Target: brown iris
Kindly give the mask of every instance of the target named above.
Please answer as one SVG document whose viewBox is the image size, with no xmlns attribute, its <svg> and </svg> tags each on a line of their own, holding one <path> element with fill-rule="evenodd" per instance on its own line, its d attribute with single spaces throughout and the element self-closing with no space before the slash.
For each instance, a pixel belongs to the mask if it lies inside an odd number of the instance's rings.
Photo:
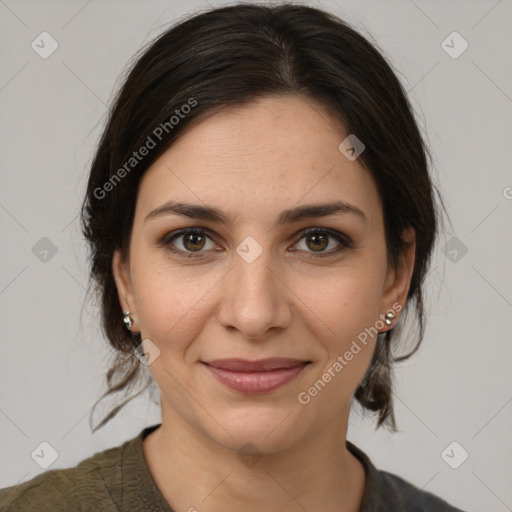
<svg viewBox="0 0 512 512">
<path fill-rule="evenodd" d="M 314 248 L 322 250 L 323 249 L 328 245 L 328 236 L 324 234 L 311 234 L 306 236 L 306 242 L 313 241 L 313 244 Z"/>
<path fill-rule="evenodd" d="M 195 233 L 189 233 L 183 237 L 183 242 L 186 249 L 191 251 L 200 250 L 204 247 L 205 239 L 203 235 Z M 202 238 L 202 242 L 200 241 Z"/>
</svg>

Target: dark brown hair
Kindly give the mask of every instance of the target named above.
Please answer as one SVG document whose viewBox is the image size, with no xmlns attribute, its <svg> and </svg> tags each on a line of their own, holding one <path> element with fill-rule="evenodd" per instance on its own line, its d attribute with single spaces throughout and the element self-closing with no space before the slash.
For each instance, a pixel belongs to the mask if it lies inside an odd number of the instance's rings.
<svg viewBox="0 0 512 512">
<path fill-rule="evenodd" d="M 102 326 L 109 343 L 115 350 L 116 358 L 107 375 L 108 390 L 100 399 L 131 387 L 141 374 L 141 366 L 133 351 L 141 341 L 140 336 L 133 336 L 125 327 L 112 270 L 112 257 L 116 249 L 127 255 L 139 183 L 145 171 L 185 130 L 226 106 L 245 104 L 263 96 L 296 95 L 323 105 L 342 123 L 348 133 L 355 134 L 367 147 L 358 160 L 374 177 L 382 201 L 388 258 L 396 266 L 398 254 L 406 247 L 401 233 L 410 226 L 416 234 L 415 264 L 404 313 L 413 308 L 416 318 L 416 345 L 409 354 L 394 358 L 391 350 L 402 324 L 380 335 L 368 372 L 354 394 L 355 398 L 365 409 L 378 412 L 377 428 L 384 424 L 396 430 L 392 402 L 392 363 L 406 359 L 418 349 L 424 334 L 424 309 L 422 287 L 433 249 L 438 224 L 435 200 L 436 189 L 428 173 L 429 155 L 403 87 L 380 51 L 365 38 L 336 16 L 318 9 L 295 4 L 259 5 L 241 3 L 195 14 L 165 31 L 140 52 L 125 79 L 115 100 L 92 164 L 82 211 L 82 229 L 91 249 L 91 283 L 101 298 Z M 145 387 L 112 410 L 94 430 L 103 426 L 130 400 L 142 392 L 152 382 L 149 378 Z M 152 147 L 142 159 L 130 160 L 142 146 Z"/>
</svg>

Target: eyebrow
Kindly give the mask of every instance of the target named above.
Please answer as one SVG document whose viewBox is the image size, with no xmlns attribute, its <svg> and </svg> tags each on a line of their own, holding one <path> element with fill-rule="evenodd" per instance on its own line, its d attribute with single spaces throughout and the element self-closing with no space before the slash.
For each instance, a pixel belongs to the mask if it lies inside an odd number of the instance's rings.
<svg viewBox="0 0 512 512">
<path fill-rule="evenodd" d="M 280 225 L 291 224 L 304 219 L 325 217 L 331 215 L 339 213 L 348 214 L 353 214 L 363 221 L 368 223 L 368 219 L 364 212 L 356 206 L 342 201 L 331 202 L 331 203 L 303 205 L 283 211 L 279 216 L 276 225 Z M 144 222 L 157 217 L 172 214 L 187 217 L 193 219 L 206 220 L 220 223 L 228 227 L 233 227 L 233 221 L 221 210 L 212 206 L 207 206 L 177 202 L 171 200 L 151 211 L 146 217 Z"/>
</svg>

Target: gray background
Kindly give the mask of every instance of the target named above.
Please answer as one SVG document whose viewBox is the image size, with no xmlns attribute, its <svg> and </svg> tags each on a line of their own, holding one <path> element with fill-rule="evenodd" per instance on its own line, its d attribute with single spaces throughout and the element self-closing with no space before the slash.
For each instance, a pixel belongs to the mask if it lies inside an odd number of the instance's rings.
<svg viewBox="0 0 512 512">
<path fill-rule="evenodd" d="M 421 351 L 396 369 L 396 414 L 401 433 L 374 432 L 374 423 L 354 409 L 347 438 L 367 452 L 377 466 L 397 474 L 468 511 L 491 510 L 498 512 L 512 510 L 512 382 L 510 321 L 512 310 L 512 172 L 512 76 L 511 39 L 512 2 L 508 1 L 373 1 L 303 2 L 333 11 L 373 38 L 392 60 L 410 95 L 435 157 L 435 179 L 444 193 L 452 224 L 446 224 L 429 277 L 428 327 Z M 59 453 L 50 469 L 73 466 L 95 452 L 120 444 L 160 420 L 159 409 L 146 394 L 133 401 L 108 425 L 92 436 L 88 421 L 90 408 L 105 388 L 104 375 L 113 355 L 98 329 L 98 309 L 93 303 L 82 310 L 87 280 L 87 265 L 77 217 L 88 169 L 105 117 L 107 105 L 119 83 L 118 77 L 135 51 L 179 17 L 208 6 L 206 2 L 162 1 L 0 1 L 1 66 L 0 73 L 1 140 L 0 216 L 1 236 L 0 295 L 2 346 L 0 369 L 0 488 L 25 481 L 43 471 L 30 454 L 45 440 Z M 60 46 L 45 60 L 30 47 L 43 30 L 49 32 Z M 458 58 L 452 58 L 440 44 L 455 30 L 470 44 Z M 470 456 L 455 470 L 446 463 L 460 461 L 461 447 L 443 452 L 455 440 Z M 47 245 L 46 236 L 57 249 L 56 254 L 41 252 Z M 448 39 L 452 52 L 461 48 L 460 41 Z"/>
</svg>

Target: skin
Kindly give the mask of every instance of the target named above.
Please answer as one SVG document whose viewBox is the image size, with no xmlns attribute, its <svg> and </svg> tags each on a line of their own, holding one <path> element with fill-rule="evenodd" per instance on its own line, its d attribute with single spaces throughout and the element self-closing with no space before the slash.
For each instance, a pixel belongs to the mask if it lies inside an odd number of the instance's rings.
<svg viewBox="0 0 512 512">
<path fill-rule="evenodd" d="M 359 511 L 365 484 L 364 468 L 345 446 L 352 395 L 363 378 L 370 363 L 377 339 L 371 336 L 361 350 L 306 406 L 298 402 L 298 393 L 308 390 L 366 328 L 374 325 L 393 304 L 404 306 L 414 263 L 414 240 L 411 231 L 403 234 L 412 243 L 395 268 L 387 261 L 382 206 L 373 177 L 356 161 L 349 161 L 337 148 L 347 135 L 342 125 L 320 105 L 302 97 L 264 97 L 248 105 L 227 108 L 191 127 L 147 170 L 140 185 L 127 261 L 116 251 L 112 264 L 122 309 L 131 311 L 133 330 L 156 345 L 161 353 L 148 367 L 161 391 L 162 426 L 146 438 L 143 448 L 150 472 L 164 497 L 175 510 L 226 511 Z M 295 379 L 277 390 L 253 396 L 229 389 L 213 377 L 200 361 L 234 357 L 256 360 L 271 357 L 289 357 L 312 361 Z M 320 204 L 341 200 L 358 207 L 366 215 L 366 221 L 351 213 L 338 213 L 326 217 L 304 219 L 289 225 L 275 225 L 281 211 L 306 204 Z M 233 226 L 169 214 L 144 220 L 150 212 L 170 200 L 217 207 L 233 220 Z M 346 247 L 331 236 L 319 246 L 302 232 L 308 228 L 331 228 L 352 239 L 353 247 Z M 235 251 L 248 235 L 255 239 L 263 252 L 250 264 Z M 208 231 L 196 240 L 181 235 L 165 246 L 158 241 L 167 234 L 191 226 Z M 252 466 L 242 464 L 236 453 L 247 443 L 253 444 L 260 457 Z M 194 255 L 190 259 L 171 252 L 171 248 Z M 317 254 L 333 253 L 338 246 L 343 251 L 322 259 Z"/>
</svg>

